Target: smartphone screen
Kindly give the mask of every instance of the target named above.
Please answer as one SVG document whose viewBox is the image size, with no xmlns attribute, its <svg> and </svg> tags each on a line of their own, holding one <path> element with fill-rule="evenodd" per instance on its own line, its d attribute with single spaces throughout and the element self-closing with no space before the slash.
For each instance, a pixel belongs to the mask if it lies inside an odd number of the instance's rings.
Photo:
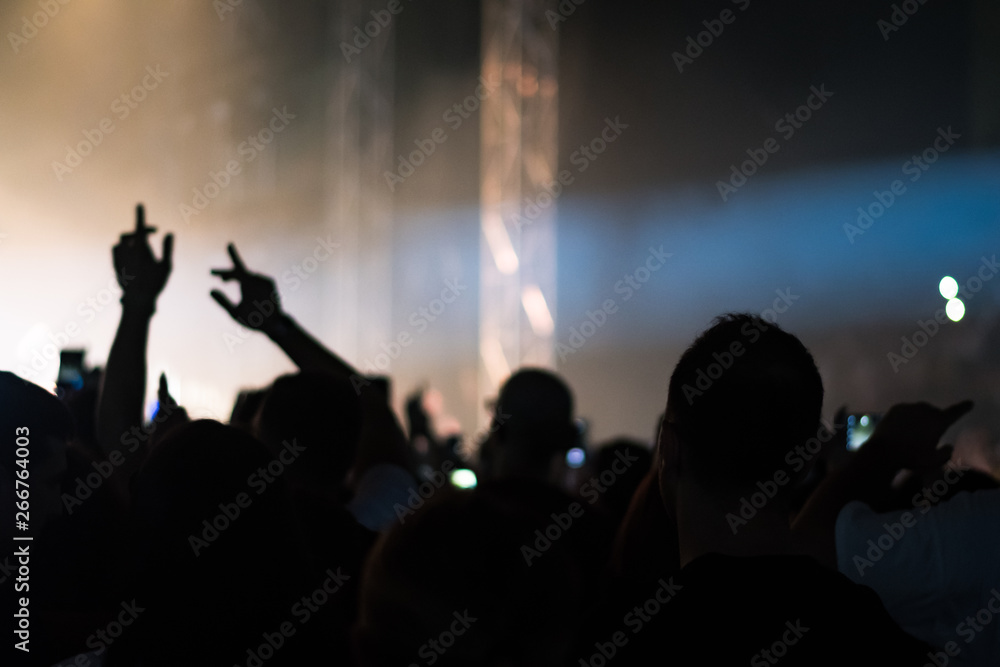
<svg viewBox="0 0 1000 667">
<path fill-rule="evenodd" d="M 847 449 L 851 451 L 856 451 L 869 439 L 882 415 L 872 413 L 850 414 L 847 419 Z"/>
<path fill-rule="evenodd" d="M 83 376 L 84 370 L 84 350 L 64 350 L 60 352 L 60 364 L 57 379 L 57 385 L 74 389 L 79 391 L 83 386 L 84 380 Z"/>
</svg>

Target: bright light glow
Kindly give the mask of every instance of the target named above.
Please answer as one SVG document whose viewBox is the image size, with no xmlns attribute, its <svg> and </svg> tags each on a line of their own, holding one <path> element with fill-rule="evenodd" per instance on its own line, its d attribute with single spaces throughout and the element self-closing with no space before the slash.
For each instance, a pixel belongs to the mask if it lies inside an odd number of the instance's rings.
<svg viewBox="0 0 1000 667">
<path fill-rule="evenodd" d="M 477 478 L 475 474 L 472 470 L 463 468 L 452 471 L 450 478 L 452 485 L 462 489 L 468 489 L 475 488 L 477 484 Z"/>
<path fill-rule="evenodd" d="M 957 322 L 963 318 L 965 314 L 965 308 L 964 304 L 960 299 L 952 298 L 946 303 L 946 314 L 952 321 Z"/>
<path fill-rule="evenodd" d="M 532 284 L 525 287 L 522 292 L 522 303 L 527 314 L 532 329 L 536 335 L 543 337 L 549 337 L 554 332 L 554 322 L 542 291 L 537 285 Z"/>
<path fill-rule="evenodd" d="M 939 290 L 941 295 L 946 299 L 954 299 L 958 293 L 959 286 L 956 280 L 950 276 L 946 276 L 939 282 Z"/>
<path fill-rule="evenodd" d="M 869 423 L 869 418 L 867 415 L 863 415 L 860 419 L 860 425 L 863 426 L 867 426 Z"/>
<path fill-rule="evenodd" d="M 498 270 L 505 275 L 515 274 L 519 267 L 519 260 L 511 242 L 510 237 L 505 227 L 501 215 L 492 212 L 484 215 L 482 222 L 482 229 L 495 261 Z"/>
<path fill-rule="evenodd" d="M 584 450 L 577 447 L 575 447 L 567 451 L 566 460 L 567 465 L 571 468 L 580 468 L 583 464 L 586 458 Z"/>
<path fill-rule="evenodd" d="M 491 383 L 495 387 L 499 387 L 507 378 L 511 373 L 510 366 L 505 355 L 501 344 L 499 340 L 495 338 L 489 338 L 482 341 L 480 347 L 480 352 Z"/>
</svg>

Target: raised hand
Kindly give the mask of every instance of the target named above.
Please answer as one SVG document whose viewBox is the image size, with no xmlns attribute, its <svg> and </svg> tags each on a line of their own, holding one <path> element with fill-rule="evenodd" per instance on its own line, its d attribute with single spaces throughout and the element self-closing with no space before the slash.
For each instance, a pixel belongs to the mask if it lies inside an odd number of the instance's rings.
<svg viewBox="0 0 1000 667">
<path fill-rule="evenodd" d="M 155 446 L 168 433 L 175 428 L 190 421 L 185 409 L 178 404 L 174 397 L 170 394 L 165 373 L 161 373 L 158 390 L 158 409 L 153 418 L 154 428 L 150 438 L 150 447 Z"/>
<path fill-rule="evenodd" d="M 265 275 L 250 273 L 246 268 L 238 253 L 234 244 L 230 243 L 227 248 L 233 263 L 233 269 L 212 269 L 211 273 L 226 281 L 235 280 L 239 283 L 241 291 L 241 301 L 236 305 L 220 290 L 212 290 L 210 294 L 238 323 L 250 329 L 263 330 L 282 316 L 280 301 L 273 279 Z"/>
<path fill-rule="evenodd" d="M 170 394 L 165 373 L 161 373 L 158 389 L 158 407 L 157 416 L 161 411 L 165 413 L 170 413 L 179 410 L 184 410 L 178 404 L 174 397 Z"/>
<path fill-rule="evenodd" d="M 950 445 L 939 448 L 937 446 L 945 432 L 960 418 L 972 409 L 973 401 L 964 401 L 943 409 L 937 408 L 927 403 L 899 404 L 892 407 L 881 420 L 869 440 L 861 450 L 877 457 L 882 465 L 898 470 L 905 468 L 915 470 L 927 469 L 941 466 L 949 460 L 953 449 Z"/>
<path fill-rule="evenodd" d="M 140 306 L 150 310 L 154 309 L 156 300 L 166 283 L 172 269 L 173 235 L 168 233 L 164 238 L 161 258 L 158 262 L 154 256 L 148 240 L 149 235 L 156 232 L 156 228 L 146 226 L 143 204 L 138 204 L 136 208 L 136 224 L 133 232 L 122 234 L 118 243 L 112 250 L 114 268 L 118 282 L 123 291 L 122 303 L 126 306 Z"/>
</svg>

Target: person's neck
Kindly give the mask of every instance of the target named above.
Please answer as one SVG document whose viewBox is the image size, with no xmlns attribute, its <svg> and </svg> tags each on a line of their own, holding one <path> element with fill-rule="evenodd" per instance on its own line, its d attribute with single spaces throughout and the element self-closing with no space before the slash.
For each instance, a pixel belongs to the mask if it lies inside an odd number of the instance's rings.
<svg viewBox="0 0 1000 667">
<path fill-rule="evenodd" d="M 780 554 L 811 554 L 791 532 L 787 510 L 779 498 L 773 498 L 760 508 L 752 507 L 756 512 L 751 516 L 740 496 L 709 491 L 692 483 L 684 483 L 678 489 L 676 510 L 681 566 L 685 566 L 698 557 L 710 553 L 741 557 Z"/>
</svg>

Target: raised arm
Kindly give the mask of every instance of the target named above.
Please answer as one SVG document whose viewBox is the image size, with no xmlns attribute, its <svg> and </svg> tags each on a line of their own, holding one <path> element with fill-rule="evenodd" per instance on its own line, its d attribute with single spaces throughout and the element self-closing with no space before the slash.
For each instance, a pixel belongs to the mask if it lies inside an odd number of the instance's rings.
<svg viewBox="0 0 1000 667">
<path fill-rule="evenodd" d="M 211 295 L 239 324 L 267 335 L 303 371 L 323 372 L 349 379 L 361 398 L 365 418 L 353 476 L 358 480 L 369 468 L 381 463 L 392 463 L 412 471 L 405 435 L 385 396 L 373 382 L 344 360 L 319 342 L 283 311 L 274 281 L 268 276 L 249 272 L 239 255 L 234 244 L 229 244 L 228 250 L 234 266 L 230 269 L 214 269 L 210 272 L 226 281 L 236 280 L 241 288 L 241 301 L 235 305 L 221 290 L 212 290 Z"/>
<path fill-rule="evenodd" d="M 103 374 L 97 409 L 97 434 L 102 453 L 106 456 L 117 450 L 125 455 L 124 468 L 133 470 L 141 458 L 135 453 L 149 436 L 143 429 L 143 408 L 146 379 L 146 352 L 150 322 L 155 309 L 157 298 L 165 285 L 172 268 L 173 235 L 167 234 L 164 239 L 161 259 L 156 261 L 147 238 L 157 229 L 146 226 L 143 205 L 136 207 L 136 222 L 134 231 L 122 235 L 112 252 L 114 271 L 123 292 L 121 318 Z"/>
<path fill-rule="evenodd" d="M 282 310 L 279 296 L 273 279 L 265 275 L 248 272 L 234 244 L 229 244 L 228 251 L 233 263 L 233 269 L 214 269 L 210 272 L 226 281 L 236 280 L 240 285 L 241 301 L 235 305 L 221 290 L 212 290 L 211 295 L 238 323 L 247 328 L 262 332 L 275 342 L 296 365 L 301 371 L 317 371 L 350 377 L 360 377 L 356 370 L 310 335 L 290 316 Z"/>
</svg>

